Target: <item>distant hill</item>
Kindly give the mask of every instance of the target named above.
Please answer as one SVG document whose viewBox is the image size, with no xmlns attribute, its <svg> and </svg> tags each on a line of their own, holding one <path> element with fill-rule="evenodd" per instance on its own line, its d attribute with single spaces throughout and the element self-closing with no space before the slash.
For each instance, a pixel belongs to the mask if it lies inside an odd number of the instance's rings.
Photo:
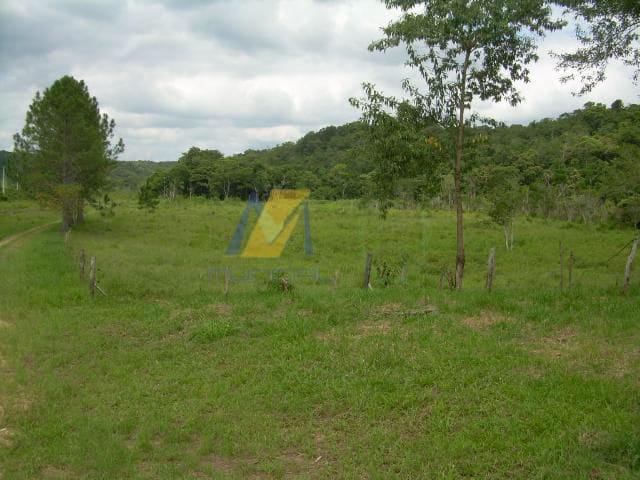
<svg viewBox="0 0 640 480">
<path fill-rule="evenodd" d="M 324 173 L 325 171 L 338 164 L 346 164 L 353 173 L 361 173 L 370 171 L 373 166 L 366 156 L 363 156 L 363 149 L 368 141 L 366 125 L 360 122 L 352 122 L 341 126 L 331 126 L 325 127 L 316 132 L 311 131 L 295 142 L 288 142 L 269 149 L 259 150 L 248 150 L 244 153 L 228 157 L 240 160 L 246 160 L 257 161 L 273 167 L 280 167 L 284 166 Z"/>
<path fill-rule="evenodd" d="M 116 166 L 109 175 L 110 184 L 114 189 L 137 190 L 146 180 L 149 177 L 159 170 L 164 169 L 168 170 L 174 166 L 176 162 L 156 162 L 144 160 L 138 161 L 120 161 L 116 162 Z M 12 156 L 12 152 L 0 150 L 0 168 L 7 167 Z M 11 172 L 8 167 L 6 174 L 11 176 Z"/>
<path fill-rule="evenodd" d="M 146 179 L 161 169 L 169 169 L 173 167 L 176 162 L 155 162 L 147 160 L 140 160 L 138 161 L 118 161 L 115 168 L 111 172 L 109 176 L 110 183 L 114 189 L 137 190 L 141 185 L 145 183 Z"/>
</svg>

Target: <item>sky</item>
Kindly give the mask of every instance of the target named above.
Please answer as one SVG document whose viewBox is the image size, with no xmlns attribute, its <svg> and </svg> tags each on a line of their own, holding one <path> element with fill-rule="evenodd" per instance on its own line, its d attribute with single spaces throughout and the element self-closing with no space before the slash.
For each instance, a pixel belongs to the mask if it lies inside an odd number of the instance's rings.
<svg viewBox="0 0 640 480">
<path fill-rule="evenodd" d="M 13 150 L 13 134 L 22 129 L 26 112 L 36 92 L 42 91 L 66 73 L 86 82 L 91 94 L 97 98 L 101 109 L 117 122 L 116 136 L 123 138 L 126 148 L 120 160 L 175 160 L 192 146 L 219 150 L 227 155 L 297 140 L 309 131 L 357 120 L 360 113 L 349 105 L 348 98 L 362 96 L 361 82 L 372 82 L 385 93 L 399 95 L 401 79 L 414 75 L 404 65 L 405 57 L 400 47 L 381 54 L 368 51 L 369 42 L 381 38 L 380 28 L 399 15 L 375 0 L 4 0 L 0 1 L 0 149 Z M 540 62 L 531 67 L 531 83 L 520 85 L 525 101 L 515 108 L 506 104 L 474 103 L 474 110 L 499 121 L 522 124 L 574 110 L 589 101 L 611 104 L 616 98 L 628 103 L 640 103 L 640 88 L 631 81 L 632 72 L 618 63 L 609 67 L 607 81 L 585 97 L 572 96 L 578 84 L 562 84 L 549 52 L 571 49 L 575 43 L 570 29 L 547 36 L 539 45 Z"/>
</svg>

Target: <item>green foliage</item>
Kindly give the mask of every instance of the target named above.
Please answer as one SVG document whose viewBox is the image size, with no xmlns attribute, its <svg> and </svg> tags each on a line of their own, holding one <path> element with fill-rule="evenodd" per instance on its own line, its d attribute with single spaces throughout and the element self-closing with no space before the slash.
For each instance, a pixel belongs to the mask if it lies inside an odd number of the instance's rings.
<svg viewBox="0 0 640 480">
<path fill-rule="evenodd" d="M 396 285 L 406 282 L 405 274 L 409 259 L 409 254 L 403 253 L 400 255 L 378 254 L 374 259 L 373 263 L 376 271 L 376 275 L 374 284 L 385 288 L 395 284 Z"/>
<path fill-rule="evenodd" d="M 422 85 L 415 86 L 406 78 L 401 86 L 410 99 L 400 101 L 392 97 L 384 97 L 370 84 L 364 84 L 366 99 L 350 101 L 353 105 L 363 110 L 363 119 L 373 126 L 389 123 L 390 112 L 395 113 L 400 124 L 407 111 L 410 118 L 433 123 L 448 131 L 454 167 L 454 200 L 457 212 L 456 267 L 456 287 L 461 289 L 465 262 L 463 229 L 462 178 L 465 126 L 478 119 L 477 115 L 465 116 L 474 99 L 509 102 L 513 106 L 522 101 L 515 82 L 530 80 L 527 65 L 537 60 L 536 47 L 533 37 L 558 29 L 564 24 L 551 18 L 551 10 L 543 0 L 522 2 L 518 0 L 483 0 L 471 2 L 453 2 L 446 0 L 383 0 L 387 8 L 400 9 L 402 16 L 383 28 L 384 38 L 371 44 L 368 49 L 382 51 L 403 45 L 408 57 L 406 64 L 420 72 Z M 381 158 L 378 184 L 385 185 L 410 161 L 401 151 L 392 148 L 379 154 Z M 383 213 L 388 206 L 386 191 L 384 186 L 381 198 Z"/>
<path fill-rule="evenodd" d="M 108 177 L 110 187 L 117 190 L 137 191 L 146 181 L 148 177 L 152 175 L 160 169 L 170 169 L 176 162 L 157 162 L 146 160 L 144 161 L 117 161 L 114 168 L 110 171 Z"/>
<path fill-rule="evenodd" d="M 551 4 L 558 4 L 567 8 L 567 12 L 572 13 L 577 23 L 576 36 L 581 46 L 573 52 L 557 54 L 560 68 L 571 72 L 562 79 L 568 81 L 578 75 L 582 83 L 579 93 L 584 94 L 589 92 L 606 78 L 606 67 L 611 60 L 617 59 L 635 69 L 633 78 L 636 83 L 640 77 L 640 3 L 634 0 L 554 0 Z"/>
<path fill-rule="evenodd" d="M 363 195 L 368 184 L 366 175 L 372 170 L 371 161 L 360 152 L 365 141 L 365 127 L 357 122 L 339 127 L 327 127 L 317 132 L 310 132 L 295 143 L 287 143 L 262 151 L 248 150 L 242 154 L 226 157 L 216 150 L 203 150 L 193 147 L 182 155 L 178 161 L 168 169 L 159 169 L 152 174 L 148 182 L 149 188 L 158 196 L 173 199 L 177 196 L 191 197 L 196 196 L 221 199 L 237 198 L 246 199 L 253 194 L 264 200 L 273 188 L 295 188 L 310 189 L 314 198 L 336 199 L 341 198 L 355 198 Z"/>
<path fill-rule="evenodd" d="M 448 130 L 420 117 L 418 109 L 409 103 L 399 104 L 395 114 L 385 112 L 384 96 L 371 87 L 371 93 L 379 96 L 375 102 L 362 103 L 364 123 L 358 122 L 309 133 L 297 142 L 223 158 L 197 149 L 191 152 L 192 161 L 187 162 L 185 153 L 179 165 L 160 166 L 147 180 L 147 198 L 158 197 L 173 199 L 190 195 L 218 199 L 246 199 L 257 190 L 260 198 L 265 199 L 271 188 L 309 188 L 314 199 L 360 198 L 364 206 L 375 202 L 383 212 L 392 207 L 411 208 L 422 206 L 453 209 L 455 193 L 450 134 Z M 508 184 L 509 206 L 517 213 L 589 223 L 612 219 L 635 225 L 631 199 L 640 194 L 640 113 L 640 106 L 615 101 L 611 107 L 588 102 L 583 108 L 563 114 L 558 118 L 535 121 L 526 126 L 485 125 L 466 128 L 462 192 L 466 210 L 490 210 L 501 190 L 496 182 L 500 175 L 510 172 L 511 179 Z"/>
<path fill-rule="evenodd" d="M 115 208 L 117 204 L 106 192 L 103 196 L 96 199 L 89 199 L 89 203 L 94 209 L 98 211 L 101 216 L 111 217 L 115 215 Z"/>
<path fill-rule="evenodd" d="M 197 328 L 191 333 L 191 339 L 195 341 L 195 342 L 204 343 L 212 342 L 231 335 L 235 333 L 238 329 L 232 325 L 230 321 L 226 319 L 219 318 L 217 319 L 213 319 L 204 325 Z"/>
<path fill-rule="evenodd" d="M 145 208 L 150 211 L 154 211 L 157 207 L 159 203 L 158 197 L 151 186 L 149 180 L 145 184 L 140 187 L 138 195 L 138 208 L 142 209 Z"/>
<path fill-rule="evenodd" d="M 551 19 L 551 10 L 543 1 L 487 0 L 472 2 L 453 2 L 445 0 L 384 0 L 386 7 L 402 10 L 402 17 L 383 28 L 384 38 L 371 44 L 368 49 L 382 51 L 403 45 L 408 56 L 407 64 L 420 72 L 426 91 L 405 81 L 403 87 L 423 113 L 423 117 L 433 119 L 445 126 L 460 125 L 459 108 L 468 108 L 474 98 L 496 101 L 505 100 L 514 105 L 522 101 L 514 82 L 529 80 L 529 71 L 525 66 L 537 59 L 533 37 L 561 28 L 562 22 Z"/>
<path fill-rule="evenodd" d="M 84 203 L 106 186 L 108 173 L 117 157 L 125 149 L 121 139 L 113 144 L 115 122 L 100 112 L 96 98 L 91 96 L 85 83 L 70 76 L 64 76 L 56 81 L 42 93 L 37 92 L 26 115 L 25 125 L 21 133 L 14 136 L 14 157 L 24 175 L 24 183 L 32 194 L 45 203 L 54 205 L 62 210 L 64 230 L 82 221 Z"/>
</svg>

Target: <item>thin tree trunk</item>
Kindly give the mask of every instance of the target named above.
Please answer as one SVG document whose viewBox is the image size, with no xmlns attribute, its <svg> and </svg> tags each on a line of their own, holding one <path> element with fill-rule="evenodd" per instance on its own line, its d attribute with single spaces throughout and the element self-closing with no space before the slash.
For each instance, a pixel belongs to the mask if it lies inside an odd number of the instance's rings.
<svg viewBox="0 0 640 480">
<path fill-rule="evenodd" d="M 514 235 L 513 231 L 514 231 L 513 225 L 513 221 L 511 221 L 510 226 L 510 246 L 509 250 L 511 250 L 513 249 L 514 241 Z"/>
<path fill-rule="evenodd" d="M 462 72 L 459 106 L 458 131 L 456 146 L 456 154 L 454 170 L 455 201 L 456 207 L 456 238 L 457 242 L 456 255 L 456 268 L 455 285 L 457 289 L 462 289 L 465 259 L 463 228 L 463 211 L 461 185 L 462 181 L 461 167 L 462 163 L 464 136 L 464 123 L 467 71 L 469 63 L 471 51 L 467 50 L 465 55 L 465 59 Z"/>
</svg>

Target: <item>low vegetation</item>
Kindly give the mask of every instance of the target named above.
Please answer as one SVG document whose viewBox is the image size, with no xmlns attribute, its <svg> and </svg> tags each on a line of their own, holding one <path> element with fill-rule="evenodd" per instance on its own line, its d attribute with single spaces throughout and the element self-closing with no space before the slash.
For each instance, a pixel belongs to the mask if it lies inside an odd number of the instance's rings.
<svg viewBox="0 0 640 480">
<path fill-rule="evenodd" d="M 134 201 L 121 198 L 115 217 L 92 214 L 64 240 L 55 227 L 0 248 L 0 369 L 0 469 L 4 479 L 63 478 L 584 478 L 632 479 L 640 475 L 640 382 L 639 323 L 640 278 L 636 275 L 627 296 L 620 289 L 627 248 L 620 252 L 635 231 L 517 217 L 518 233 L 511 251 L 504 248 L 501 230 L 483 214 L 468 215 L 467 277 L 464 292 L 438 288 L 455 233 L 450 212 L 392 209 L 384 222 L 375 209 L 356 201 L 310 202 L 314 255 L 303 256 L 302 224 L 298 225 L 282 258 L 270 262 L 223 256 L 244 206 L 243 201 L 165 200 L 153 214 L 139 209 Z M 107 295 L 91 298 L 76 265 L 81 248 L 98 259 L 98 283 Z M 572 284 L 559 291 L 559 241 L 575 255 Z M 497 246 L 497 272 L 492 293 L 483 290 L 486 259 L 491 246 Z M 372 290 L 361 288 L 365 252 L 374 253 Z M 294 289 L 271 288 L 267 272 L 257 268 L 274 269 L 276 279 L 285 275 Z M 232 274 L 226 295 L 221 271 L 226 267 Z M 249 269 L 254 269 L 254 281 L 245 281 Z"/>
</svg>

